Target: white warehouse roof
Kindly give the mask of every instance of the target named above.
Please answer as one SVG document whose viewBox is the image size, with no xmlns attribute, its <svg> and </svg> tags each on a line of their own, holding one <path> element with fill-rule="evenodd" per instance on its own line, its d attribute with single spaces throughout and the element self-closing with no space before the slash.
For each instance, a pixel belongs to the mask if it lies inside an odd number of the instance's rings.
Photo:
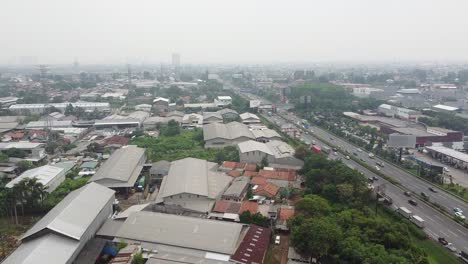
<svg viewBox="0 0 468 264">
<path fill-rule="evenodd" d="M 8 188 L 12 188 L 23 179 L 32 178 L 37 178 L 38 182 L 39 182 L 45 186 L 46 186 L 56 177 L 65 170 L 62 168 L 50 165 L 46 165 L 44 166 L 43 166 L 31 169 L 24 172 L 22 174 L 6 184 L 7 189 Z"/>
<path fill-rule="evenodd" d="M 447 111 L 456 111 L 460 108 L 445 105 L 439 104 L 438 105 L 434 105 L 433 108 L 434 108 Z"/>
</svg>

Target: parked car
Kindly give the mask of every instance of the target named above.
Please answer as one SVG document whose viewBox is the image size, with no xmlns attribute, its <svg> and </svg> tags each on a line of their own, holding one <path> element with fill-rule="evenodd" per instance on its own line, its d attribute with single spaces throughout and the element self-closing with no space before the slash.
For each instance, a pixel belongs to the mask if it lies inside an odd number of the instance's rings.
<svg viewBox="0 0 468 264">
<path fill-rule="evenodd" d="M 414 200 L 410 199 L 409 201 L 408 199 L 408 203 L 414 206 L 417 206 L 417 202 Z"/>
<path fill-rule="evenodd" d="M 275 245 L 280 245 L 280 237 L 278 234 L 275 238 Z"/>
<path fill-rule="evenodd" d="M 155 191 L 155 186 L 151 186 L 149 189 L 149 192 L 152 193 Z"/>
<path fill-rule="evenodd" d="M 431 187 L 428 188 L 428 189 L 433 192 L 436 193 L 437 193 L 437 190 Z"/>
</svg>

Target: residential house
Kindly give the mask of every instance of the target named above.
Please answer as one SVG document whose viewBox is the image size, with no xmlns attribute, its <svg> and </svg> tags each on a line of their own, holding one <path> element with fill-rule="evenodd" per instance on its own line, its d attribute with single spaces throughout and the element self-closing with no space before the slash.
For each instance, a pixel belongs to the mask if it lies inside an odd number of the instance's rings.
<svg viewBox="0 0 468 264">
<path fill-rule="evenodd" d="M 282 141 L 272 140 L 266 143 L 257 142 L 257 141 L 250 140 L 238 144 L 239 154 L 241 162 L 254 163 L 260 164 L 265 157 L 268 162 L 270 167 L 281 168 L 288 168 L 299 169 L 304 165 L 303 161 L 298 159 L 294 157 L 295 150 L 290 146 L 286 143 Z"/>
<path fill-rule="evenodd" d="M 250 180 L 248 177 L 244 176 L 239 176 L 241 177 L 236 177 L 232 182 L 230 186 L 224 192 L 221 199 L 236 201 L 238 202 L 243 200 L 247 192 L 249 186 Z"/>
<path fill-rule="evenodd" d="M 169 99 L 161 97 L 158 97 L 153 100 L 153 107 L 156 113 L 161 113 L 170 111 L 169 110 Z"/>
</svg>

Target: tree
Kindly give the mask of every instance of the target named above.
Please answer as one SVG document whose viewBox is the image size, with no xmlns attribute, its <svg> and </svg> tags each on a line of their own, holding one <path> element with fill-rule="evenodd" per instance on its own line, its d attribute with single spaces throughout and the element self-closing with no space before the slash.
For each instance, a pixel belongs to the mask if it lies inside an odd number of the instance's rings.
<svg viewBox="0 0 468 264">
<path fill-rule="evenodd" d="M 264 156 L 261 161 L 260 166 L 261 170 L 262 169 L 269 166 L 269 165 L 268 161 L 267 156 Z"/>
<path fill-rule="evenodd" d="M 136 253 L 133 257 L 132 264 L 144 264 L 144 260 L 143 257 L 142 252 L 140 252 Z"/>
<path fill-rule="evenodd" d="M 332 219 L 321 218 L 317 219 L 306 219 L 301 225 L 292 227 L 291 240 L 295 248 L 300 254 L 305 256 L 309 255 L 317 257 L 327 256 L 330 250 L 336 247 L 337 243 L 340 239 L 341 235 L 341 231 L 338 226 L 334 223 Z"/>
<path fill-rule="evenodd" d="M 74 113 L 74 108 L 72 104 L 68 104 L 65 109 L 65 110 L 64 114 L 67 116 L 73 115 Z"/>
<path fill-rule="evenodd" d="M 28 170 L 33 168 L 35 167 L 32 162 L 24 160 L 20 161 L 17 164 L 18 169 L 20 173 L 21 173 Z"/>
<path fill-rule="evenodd" d="M 241 223 L 250 224 L 255 224 L 261 226 L 265 226 L 265 228 L 268 224 L 268 219 L 269 218 L 265 217 L 259 213 L 251 214 L 250 211 L 243 211 L 239 216 L 240 221 Z"/>
<path fill-rule="evenodd" d="M 178 122 L 174 120 L 171 119 L 168 123 L 167 126 L 162 129 L 161 130 L 161 135 L 169 137 L 178 135 L 180 132 L 180 127 Z"/>
<path fill-rule="evenodd" d="M 9 158 L 9 156 L 2 152 L 0 152 L 0 163 L 8 162 Z"/>
<path fill-rule="evenodd" d="M 301 145 L 296 148 L 294 156 L 299 159 L 304 160 L 304 159 L 309 151 L 310 152 L 309 148 L 308 147 L 304 145 Z"/>
<path fill-rule="evenodd" d="M 298 214 L 300 214 L 306 217 L 315 217 L 324 216 L 328 215 L 331 210 L 331 206 L 327 200 L 317 195 L 306 195 L 305 197 L 301 199 L 295 204 L 295 208 Z"/>
</svg>

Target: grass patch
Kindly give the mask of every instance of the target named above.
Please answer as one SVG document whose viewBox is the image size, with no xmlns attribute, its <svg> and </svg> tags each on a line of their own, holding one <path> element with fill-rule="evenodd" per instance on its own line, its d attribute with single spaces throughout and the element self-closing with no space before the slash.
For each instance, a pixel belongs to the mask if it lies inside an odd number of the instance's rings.
<svg viewBox="0 0 468 264">
<path fill-rule="evenodd" d="M 431 240 L 415 240 L 415 243 L 427 253 L 428 259 L 430 264 L 456 264 L 460 263 L 460 262 L 454 254 L 453 254 L 448 250 L 442 247 L 437 243 Z"/>
</svg>

